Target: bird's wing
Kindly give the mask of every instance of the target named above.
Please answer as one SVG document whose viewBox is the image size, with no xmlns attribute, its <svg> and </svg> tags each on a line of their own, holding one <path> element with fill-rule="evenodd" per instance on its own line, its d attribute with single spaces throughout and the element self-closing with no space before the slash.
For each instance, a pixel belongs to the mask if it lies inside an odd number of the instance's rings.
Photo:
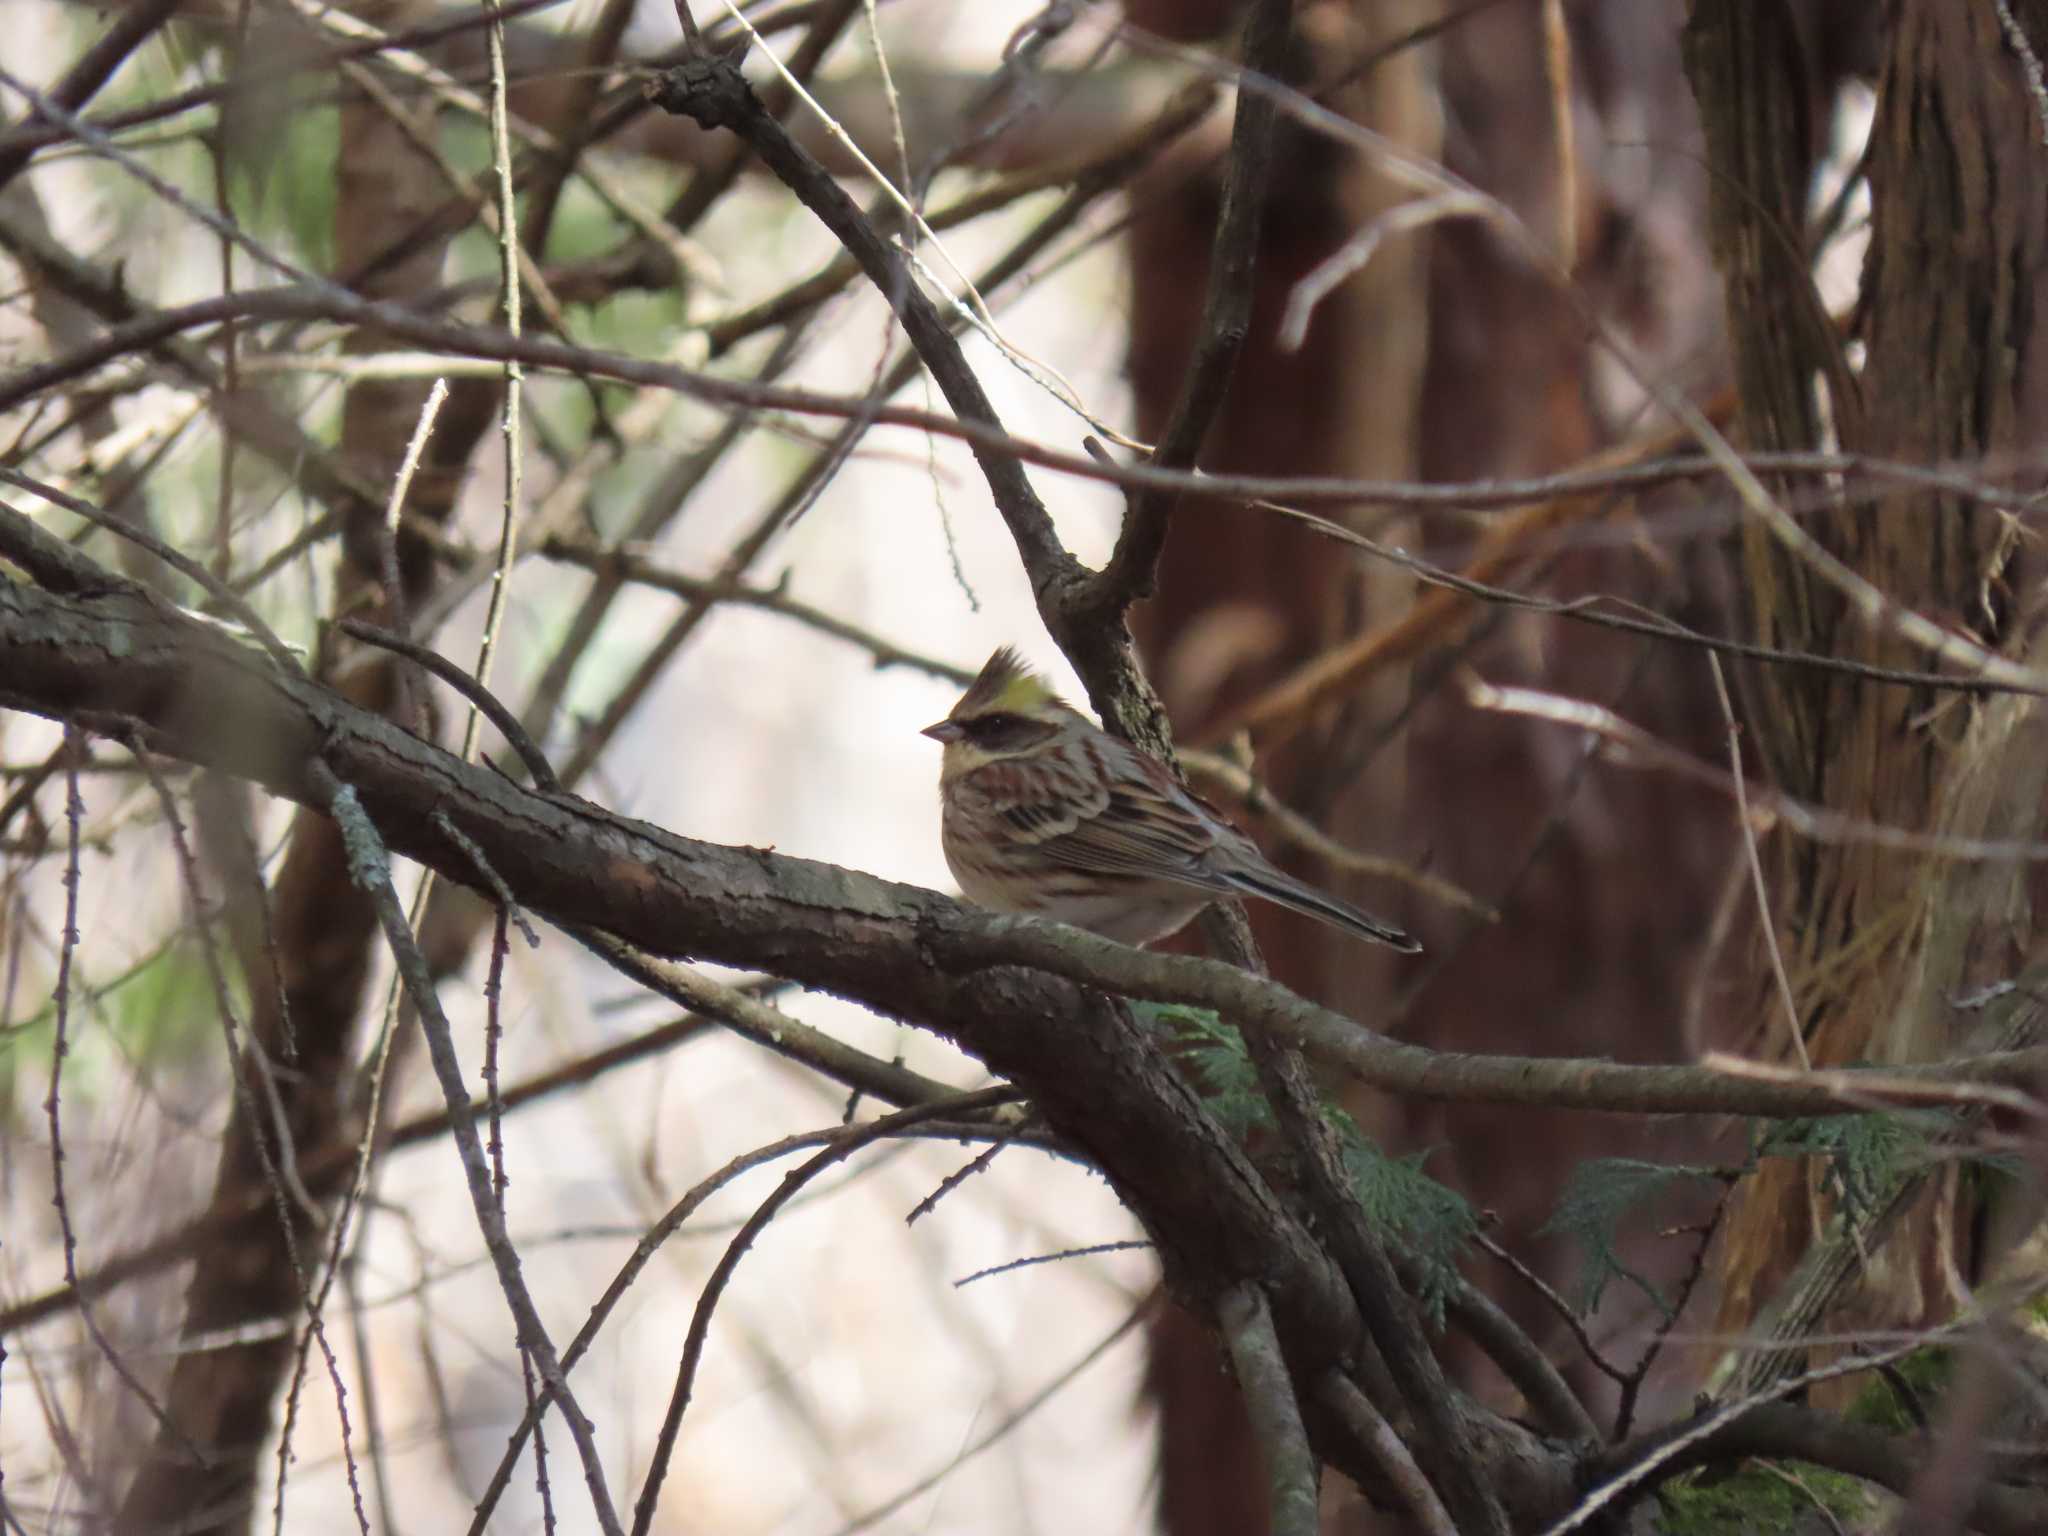
<svg viewBox="0 0 2048 1536">
<path fill-rule="evenodd" d="M 1010 823 L 1020 834 L 1033 837 L 1047 856 L 1067 868 L 1102 874 L 1148 876 L 1219 890 L 1223 885 L 1207 866 L 1221 836 L 1231 835 L 1158 766 L 1133 754 L 1104 765 L 1098 759 L 1087 774 L 1061 775 L 1063 793 L 1053 797 L 1054 807 L 1019 805 L 1010 811 Z"/>
</svg>

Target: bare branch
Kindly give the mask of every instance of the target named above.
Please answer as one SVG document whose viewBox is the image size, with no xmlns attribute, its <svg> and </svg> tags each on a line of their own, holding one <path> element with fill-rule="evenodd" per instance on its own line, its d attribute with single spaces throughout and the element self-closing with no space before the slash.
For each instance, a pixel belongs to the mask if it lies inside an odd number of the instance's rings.
<svg viewBox="0 0 2048 1536">
<path fill-rule="evenodd" d="M 1263 1453 L 1268 1483 L 1273 1536 L 1315 1536 L 1320 1528 L 1318 1498 L 1320 1464 L 1312 1452 L 1266 1296 L 1249 1280 L 1230 1289 L 1218 1303 L 1218 1323 L 1236 1373 L 1255 1438 Z"/>
<path fill-rule="evenodd" d="M 480 681 L 437 652 L 367 622 L 353 618 L 340 620 L 335 627 L 352 637 L 410 659 L 450 685 L 488 718 L 520 759 L 537 788 L 544 793 L 559 793 L 561 785 L 546 757 L 513 712 L 486 689 Z"/>
<path fill-rule="evenodd" d="M 1000 421 L 944 321 L 917 284 L 901 254 L 885 243 L 836 181 L 767 114 L 736 67 L 707 55 L 688 62 L 649 88 L 649 98 L 665 110 L 689 116 L 708 129 L 733 129 L 850 251 L 892 307 L 953 409 L 963 419 L 1000 434 Z M 983 441 L 972 443 L 997 505 L 1018 546 L 1042 606 L 1054 601 L 1077 576 L 1079 568 L 1060 542 L 1047 512 L 1014 457 Z"/>
<path fill-rule="evenodd" d="M 811 1179 L 869 1144 L 943 1115 L 980 1112 L 1017 1099 L 1017 1090 L 1000 1086 L 913 1106 L 861 1125 L 841 1128 L 825 1148 L 787 1175 L 773 1193 L 761 1203 L 726 1248 L 698 1300 L 686 1338 L 678 1374 L 650 1462 L 649 1470 L 635 1509 L 633 1536 L 647 1536 L 684 1413 L 692 1396 L 696 1374 L 707 1338 L 711 1317 L 741 1258 L 779 1211 Z"/>
<path fill-rule="evenodd" d="M 1257 264 L 1280 116 L 1274 99 L 1261 92 L 1242 90 L 1237 97 L 1232 139 L 1210 261 L 1203 314 L 1179 395 L 1151 463 L 1169 469 L 1192 468 L 1223 405 L 1236 364 L 1249 333 Z M 1109 562 L 1087 587 L 1083 601 L 1113 623 L 1135 602 L 1152 593 L 1159 558 L 1178 496 L 1148 489 L 1129 497 L 1126 518 Z M 1293 0 L 1260 0 L 1251 7 L 1243 43 L 1244 70 L 1278 75 L 1285 67 L 1293 30 Z"/>
<path fill-rule="evenodd" d="M 184 0 L 137 0 L 117 15 L 112 25 L 75 63 L 69 72 L 49 91 L 49 100 L 66 112 L 84 106 L 138 46 L 148 39 L 179 7 Z M 40 127 L 63 131 L 49 115 L 33 111 L 23 123 L 14 126 L 0 141 L 0 187 L 4 187 L 27 163 L 38 146 L 32 134 Z"/>
<path fill-rule="evenodd" d="M 1456 1525 L 1404 1443 L 1356 1384 L 1340 1374 L 1332 1373 L 1323 1378 L 1318 1391 L 1324 1404 L 1333 1411 L 1398 1493 L 1426 1536 L 1458 1536 Z"/>
<path fill-rule="evenodd" d="M 355 882 L 369 893 L 403 981 L 426 1034 L 429 1054 L 451 1114 L 452 1130 L 478 1222 L 518 1329 L 520 1345 L 530 1352 L 561 1409 L 582 1457 L 584 1472 L 600 1528 L 610 1536 L 624 1536 L 611 1500 L 591 1423 L 569 1391 L 563 1369 L 520 1272 L 520 1262 L 495 1199 L 469 1096 L 431 975 L 391 883 L 386 849 L 377 827 L 355 792 L 317 761 L 309 768 L 309 787 L 325 796 L 328 809 L 341 826 Z"/>
<path fill-rule="evenodd" d="M 1755 1081 L 1697 1067 L 1446 1054 L 1378 1035 L 1275 984 L 1213 962 L 1131 949 L 1060 926 L 977 913 L 941 896 L 799 859 L 683 839 L 581 802 L 552 801 L 468 765 L 309 682 L 280 676 L 253 653 L 109 577 L 110 593 L 85 599 L 0 583 L 0 703 L 55 717 L 141 727 L 157 750 L 234 773 L 302 803 L 319 803 L 308 777 L 322 756 L 353 782 L 392 847 L 468 884 L 474 865 L 432 820 L 441 805 L 478 844 L 526 907 L 564 925 L 597 925 L 651 953 L 695 952 L 728 964 L 784 966 L 801 979 L 934 1021 L 986 1045 L 998 1037 L 976 1025 L 953 980 L 998 965 L 1028 966 L 1081 985 L 1215 1009 L 1277 1034 L 1377 1088 L 1418 1097 L 1646 1113 L 1809 1115 L 1841 1112 L 1843 1090 L 1829 1084 Z M 2022 1050 L 1885 1073 L 1898 1083 L 2026 1083 L 2037 1055 Z M 854 934 L 858 954 L 798 953 L 793 935 Z M 30 547 L 33 525 L 0 507 L 0 555 Z M 194 697 L 207 701 L 203 721 L 186 707 Z M 2035 1006 L 2017 995 L 2006 1006 Z"/>
</svg>

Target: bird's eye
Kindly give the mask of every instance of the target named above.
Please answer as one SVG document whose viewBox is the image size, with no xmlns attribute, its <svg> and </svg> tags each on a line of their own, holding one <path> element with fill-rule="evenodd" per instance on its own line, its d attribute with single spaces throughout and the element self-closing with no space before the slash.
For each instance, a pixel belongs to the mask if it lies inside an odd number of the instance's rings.
<svg viewBox="0 0 2048 1536">
<path fill-rule="evenodd" d="M 1012 713 L 996 713 L 977 717 L 965 723 L 970 739 L 984 747 L 996 747 L 1016 740 L 1032 731 L 1034 724 L 1025 717 Z"/>
</svg>

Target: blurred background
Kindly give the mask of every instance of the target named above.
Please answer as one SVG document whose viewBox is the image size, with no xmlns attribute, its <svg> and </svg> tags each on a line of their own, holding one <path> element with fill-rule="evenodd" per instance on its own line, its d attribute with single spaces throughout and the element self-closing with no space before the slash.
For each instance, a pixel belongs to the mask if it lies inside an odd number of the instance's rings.
<svg viewBox="0 0 2048 1536">
<path fill-rule="evenodd" d="M 1319 853 L 1221 779 L 1202 785 L 1291 865 L 1422 935 L 1414 963 L 1254 913 L 1276 974 L 1376 1027 L 1445 1048 L 1672 1061 L 1754 1037 L 1756 928 L 1728 803 L 1695 783 L 1597 762 L 1580 734 L 1471 705 L 1468 676 L 1598 702 L 1704 760 L 1725 762 L 1729 729 L 1698 653 L 1447 593 L 1240 502 L 1187 499 L 1136 628 L 1180 741 L 1245 753 L 1271 796 L 1326 834 Z M 60 1292 L 68 1262 L 51 1186 L 53 991 L 62 948 L 66 782 L 53 726 L 0 715 L 0 1337 L 0 1486 L 19 1529 L 451 1530 L 468 1517 L 527 1399 L 510 1323 L 444 1137 L 405 1138 L 440 1097 L 403 1042 L 372 1105 L 391 978 L 330 845 L 281 806 L 173 774 L 219 937 L 283 963 L 230 969 L 241 1027 L 295 1032 L 304 1057 L 282 1087 L 301 1156 L 374 1120 L 386 1137 L 312 1343 L 276 1236 L 183 1241 L 172 1260 L 90 1286 L 92 1325 L 153 1395 L 253 1452 L 230 1487 L 129 1480 L 163 1431 Z M 1411 483 L 1517 478 L 1674 448 L 1644 381 L 1729 420 L 1730 368 L 1679 0 L 1322 0 L 1297 5 L 1287 83 L 1332 116 L 1289 115 L 1270 192 L 1252 331 L 1205 470 Z M 693 838 L 773 848 L 943 890 L 929 723 L 996 644 L 1013 644 L 1079 698 L 971 459 L 954 441 L 883 427 L 833 447 L 841 423 L 547 375 L 525 386 L 518 542 L 490 681 L 590 797 Z M 1011 1260 L 1143 1238 L 1100 1178 L 1026 1148 L 1008 1148 L 911 1226 L 908 1213 L 981 1148 L 912 1142 L 858 1157 L 775 1221 L 726 1292 L 654 1530 L 733 1533 L 1256 1531 L 1265 1499 L 1212 1346 L 1163 1302 L 1141 1246 L 960 1281 Z M 1228 0 L 1038 6 L 1013 0 L 749 5 L 764 33 L 746 68 L 772 101 L 771 48 L 942 230 L 917 246 L 934 292 L 975 273 L 993 316 L 965 344 L 1009 431 L 1056 450 L 1161 435 L 1199 332 L 1243 14 Z M 144 311 L 285 280 L 196 216 L 215 209 L 289 265 L 463 323 L 499 325 L 484 31 L 471 11 L 412 0 L 166 4 L 88 99 L 123 160 L 75 137 L 10 170 L 0 203 L 0 373 L 30 367 Z M 454 744 L 464 711 L 320 623 L 365 613 L 474 666 L 507 487 L 499 379 L 360 328 L 244 322 L 133 355 L 0 418 L 4 462 L 146 526 L 229 578 L 341 688 Z M 835 254 L 820 225 L 724 142 L 635 106 L 638 80 L 680 41 L 670 0 L 565 0 L 508 25 L 530 330 L 739 378 L 941 409 L 928 384 L 890 380 L 901 334 L 864 281 L 782 300 Z M 566 1339 L 657 1215 L 729 1159 L 845 1113 L 845 1089 L 712 1028 L 613 1066 L 598 1054 L 667 1026 L 676 1014 L 551 931 L 509 945 L 500 1079 L 569 1079 L 506 1116 L 507 1217 L 550 1330 Z M 188 881 L 153 786 L 109 743 L 86 769 L 73 996 L 60 1089 L 66 1212 L 84 1276 L 248 1195 L 254 1171 Z M 1729 498 L 1696 485 L 1438 509 L 1363 496 L 1317 509 L 1376 540 L 1540 598 L 1603 594 L 1717 633 L 1740 627 Z M 1498 1237 L 1561 1285 L 1575 1256 L 1542 1226 L 1568 1170 L 1593 1154 L 1712 1158 L 1725 1127 L 1355 1100 L 1363 1124 L 1469 1195 Z M 574 1377 L 620 1490 L 643 1474 L 693 1306 L 737 1225 L 776 1185 L 780 1164 L 735 1179 L 659 1251 Z M 1849 177 L 1869 126 L 1874 45 L 1862 6 L 1795 5 L 1807 75 L 1814 254 L 1830 304 L 1847 301 L 1867 228 Z M 16 125 L 103 38 L 149 8 L 10 0 L 0 109 Z M 484 1055 L 489 920 L 443 890 L 424 926 L 467 1065 Z M 985 1073 L 941 1042 L 819 995 L 780 997 L 801 1021 L 965 1087 Z M 1099 480 L 1034 472 L 1068 547 L 1093 565 L 1114 543 L 1123 497 Z M 379 545 L 383 498 L 435 377 L 452 381 L 395 546 Z M 1659 1286 L 1697 1266 L 1680 1197 L 1626 1235 L 1631 1262 Z M 1519 219 L 1378 220 L 1431 190 L 1413 165 L 1447 167 Z M 1304 277 L 1375 226 L 1386 236 L 1285 347 L 1280 316 Z M 1469 1270 L 1566 1363 L 1570 1344 L 1541 1300 L 1480 1257 Z M 1590 1329 L 1628 1354 L 1659 1318 L 1642 1292 L 1615 1286 Z M 590 1528 L 572 1448 L 551 1420 L 548 1483 L 560 1529 Z M 348 1169 L 326 1168 L 295 1225 L 317 1270 Z M 877 211 L 874 182 L 800 103 L 790 124 Z M 530 1460 L 493 1512 L 493 1532 L 544 1528 Z M 1646 1385 L 1646 1404 L 1683 1404 L 1700 1360 L 1674 1347 Z M 265 940 L 233 871 L 253 860 L 272 890 Z M 164 573 L 96 533 L 91 552 L 155 583 Z M 1503 1405 L 1513 1393 L 1473 1358 L 1468 1382 Z M 1290 698 L 1275 691 L 1331 656 L 1344 663 Z M 640 562 L 625 582 L 594 569 L 608 550 Z M 1333 1486 L 1331 1529 L 1368 1528 Z M 32 502 L 67 537 L 85 524 Z"/>
</svg>

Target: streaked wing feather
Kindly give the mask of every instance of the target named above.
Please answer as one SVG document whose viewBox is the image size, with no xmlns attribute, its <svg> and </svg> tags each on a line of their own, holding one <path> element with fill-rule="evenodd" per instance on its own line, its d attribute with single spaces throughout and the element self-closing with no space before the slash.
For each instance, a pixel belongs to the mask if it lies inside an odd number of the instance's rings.
<svg viewBox="0 0 2048 1536">
<path fill-rule="evenodd" d="M 1045 762 L 995 764 L 969 777 L 960 791 L 975 798 L 980 815 L 1002 823 L 1004 839 L 1018 845 L 1043 846 L 1058 842 L 1080 826 L 1100 815 L 1110 802 L 1105 786 L 1087 781 Z"/>
<path fill-rule="evenodd" d="M 1215 832 L 1191 805 L 1175 794 L 1160 791 L 1147 784 L 1126 781 L 1116 784 L 1100 813 L 1078 823 L 1070 833 L 1044 844 L 1045 851 L 1070 868 L 1110 874 L 1138 874 L 1165 878 L 1208 889 L 1223 890 L 1223 881 L 1205 867 L 1204 860 L 1216 842 Z"/>
</svg>

